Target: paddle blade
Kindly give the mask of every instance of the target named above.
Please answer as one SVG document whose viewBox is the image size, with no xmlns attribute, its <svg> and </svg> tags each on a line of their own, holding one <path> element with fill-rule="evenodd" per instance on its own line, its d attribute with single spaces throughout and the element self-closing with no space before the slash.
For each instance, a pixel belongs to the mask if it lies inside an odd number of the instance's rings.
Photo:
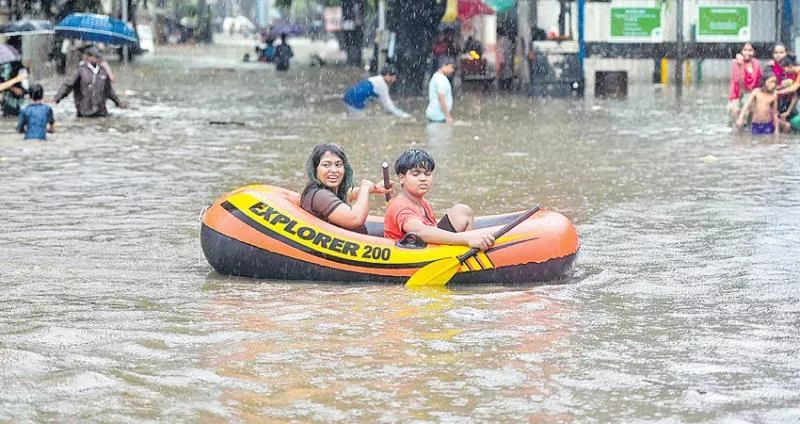
<svg viewBox="0 0 800 424">
<path fill-rule="evenodd" d="M 458 258 L 453 257 L 439 260 L 431 263 L 417 270 L 409 279 L 406 283 L 406 287 L 437 286 L 445 286 L 459 269 L 461 263 Z"/>
</svg>

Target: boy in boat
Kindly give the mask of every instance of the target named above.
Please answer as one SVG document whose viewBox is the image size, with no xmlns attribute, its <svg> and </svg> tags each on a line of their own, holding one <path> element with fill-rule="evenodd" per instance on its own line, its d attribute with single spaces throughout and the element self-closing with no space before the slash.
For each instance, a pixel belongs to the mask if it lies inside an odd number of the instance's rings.
<svg viewBox="0 0 800 424">
<path fill-rule="evenodd" d="M 748 113 L 752 112 L 751 134 L 758 135 L 778 134 L 781 128 L 781 124 L 778 113 L 777 104 L 778 96 L 775 91 L 777 84 L 777 79 L 775 75 L 768 74 L 762 77 L 762 83 L 760 88 L 754 89 L 750 97 L 740 113 L 737 126 L 741 128 L 744 124 Z"/>
<path fill-rule="evenodd" d="M 398 196 L 389 202 L 384 219 L 384 237 L 399 240 L 409 233 L 415 233 L 418 238 L 427 243 L 457 245 L 464 245 L 485 250 L 494 244 L 494 236 L 487 230 L 474 230 L 474 215 L 472 209 L 462 204 L 455 204 L 438 223 L 429 202 L 424 198 L 429 191 L 433 183 L 434 160 L 427 152 L 416 149 L 410 149 L 401 154 L 395 163 L 394 168 L 402 188 Z"/>
</svg>

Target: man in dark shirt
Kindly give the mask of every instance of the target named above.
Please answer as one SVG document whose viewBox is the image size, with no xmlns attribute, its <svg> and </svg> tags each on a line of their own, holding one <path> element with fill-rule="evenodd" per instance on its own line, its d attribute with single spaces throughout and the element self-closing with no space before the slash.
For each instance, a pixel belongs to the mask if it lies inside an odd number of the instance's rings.
<svg viewBox="0 0 800 424">
<path fill-rule="evenodd" d="M 42 85 L 36 84 L 31 87 L 31 94 L 32 102 L 20 112 L 16 130 L 21 133 L 25 133 L 24 139 L 46 140 L 46 132 L 52 133 L 55 129 L 55 122 L 53 112 L 49 106 L 42 103 L 44 91 Z"/>
<path fill-rule="evenodd" d="M 86 52 L 86 60 L 80 63 L 74 75 L 64 82 L 54 99 L 56 104 L 74 90 L 74 95 L 77 113 L 78 117 L 104 117 L 108 115 L 105 103 L 110 98 L 119 108 L 124 108 L 128 105 L 119 99 L 113 88 L 111 79 L 105 67 L 101 66 L 101 58 L 98 48 L 90 47 Z"/>
<path fill-rule="evenodd" d="M 273 60 L 276 65 L 276 71 L 288 71 L 290 66 L 290 59 L 294 56 L 292 48 L 288 45 L 286 33 L 281 33 L 280 38 L 282 43 L 275 47 L 275 51 Z"/>
</svg>

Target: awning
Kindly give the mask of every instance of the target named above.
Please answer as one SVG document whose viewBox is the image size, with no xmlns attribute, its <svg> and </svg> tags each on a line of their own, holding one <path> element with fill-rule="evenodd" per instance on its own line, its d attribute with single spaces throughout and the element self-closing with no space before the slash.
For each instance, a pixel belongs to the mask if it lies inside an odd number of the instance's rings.
<svg viewBox="0 0 800 424">
<path fill-rule="evenodd" d="M 505 12 L 515 7 L 516 3 L 516 0 L 484 0 L 486 4 L 496 11 L 494 12 L 500 13 Z"/>
<path fill-rule="evenodd" d="M 482 15 L 490 15 L 495 14 L 495 10 L 481 0 L 447 0 L 446 10 L 442 19 L 442 22 L 447 23 L 455 22 L 456 19 L 467 20 L 475 16 Z"/>
<path fill-rule="evenodd" d="M 496 12 L 489 6 L 481 0 L 458 0 L 458 15 L 459 19 L 466 20 L 479 15 L 492 15 Z"/>
</svg>

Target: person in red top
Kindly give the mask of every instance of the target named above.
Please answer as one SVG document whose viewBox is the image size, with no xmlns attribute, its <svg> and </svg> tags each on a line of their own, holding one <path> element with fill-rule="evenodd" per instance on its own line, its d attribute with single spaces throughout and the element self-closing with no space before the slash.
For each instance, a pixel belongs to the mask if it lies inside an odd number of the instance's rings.
<svg viewBox="0 0 800 424">
<path fill-rule="evenodd" d="M 494 245 L 494 237 L 489 230 L 474 230 L 474 215 L 471 208 L 462 204 L 454 205 L 438 223 L 429 203 L 424 197 L 429 191 L 433 183 L 434 160 L 426 151 L 411 149 L 404 152 L 397 160 L 394 167 L 402 189 L 398 195 L 388 205 L 384 219 L 384 237 L 399 240 L 409 233 L 413 233 L 424 242 L 437 244 L 464 245 L 484 250 Z"/>
<path fill-rule="evenodd" d="M 767 73 L 771 72 L 777 79 L 778 89 L 785 88 L 792 85 L 797 76 L 795 73 L 789 72 L 784 69 L 781 64 L 788 55 L 785 45 L 781 43 L 776 43 L 773 49 L 772 59 L 764 68 Z M 793 127 L 796 132 L 800 123 L 796 108 L 798 97 L 797 92 L 786 95 L 781 95 L 778 99 L 778 111 L 783 122 L 793 123 Z"/>
<path fill-rule="evenodd" d="M 750 43 L 745 43 L 741 52 L 741 59 L 734 60 L 732 66 L 730 80 L 728 102 L 728 108 L 733 119 L 735 120 L 752 91 L 761 86 L 761 80 L 763 72 L 758 61 L 754 56 L 755 51 Z"/>
<path fill-rule="evenodd" d="M 777 91 L 777 96 L 797 96 L 800 89 L 800 64 L 798 64 L 795 57 L 791 56 L 786 56 L 781 60 L 779 64 L 786 74 L 795 75 L 794 81 L 790 84 L 782 84 L 783 88 Z M 789 115 L 788 119 L 784 118 L 784 114 L 781 114 L 781 117 L 784 122 L 788 121 L 790 130 L 795 131 L 800 131 L 800 114 L 796 113 L 792 114 L 796 100 L 790 104 L 788 111 Z"/>
</svg>

